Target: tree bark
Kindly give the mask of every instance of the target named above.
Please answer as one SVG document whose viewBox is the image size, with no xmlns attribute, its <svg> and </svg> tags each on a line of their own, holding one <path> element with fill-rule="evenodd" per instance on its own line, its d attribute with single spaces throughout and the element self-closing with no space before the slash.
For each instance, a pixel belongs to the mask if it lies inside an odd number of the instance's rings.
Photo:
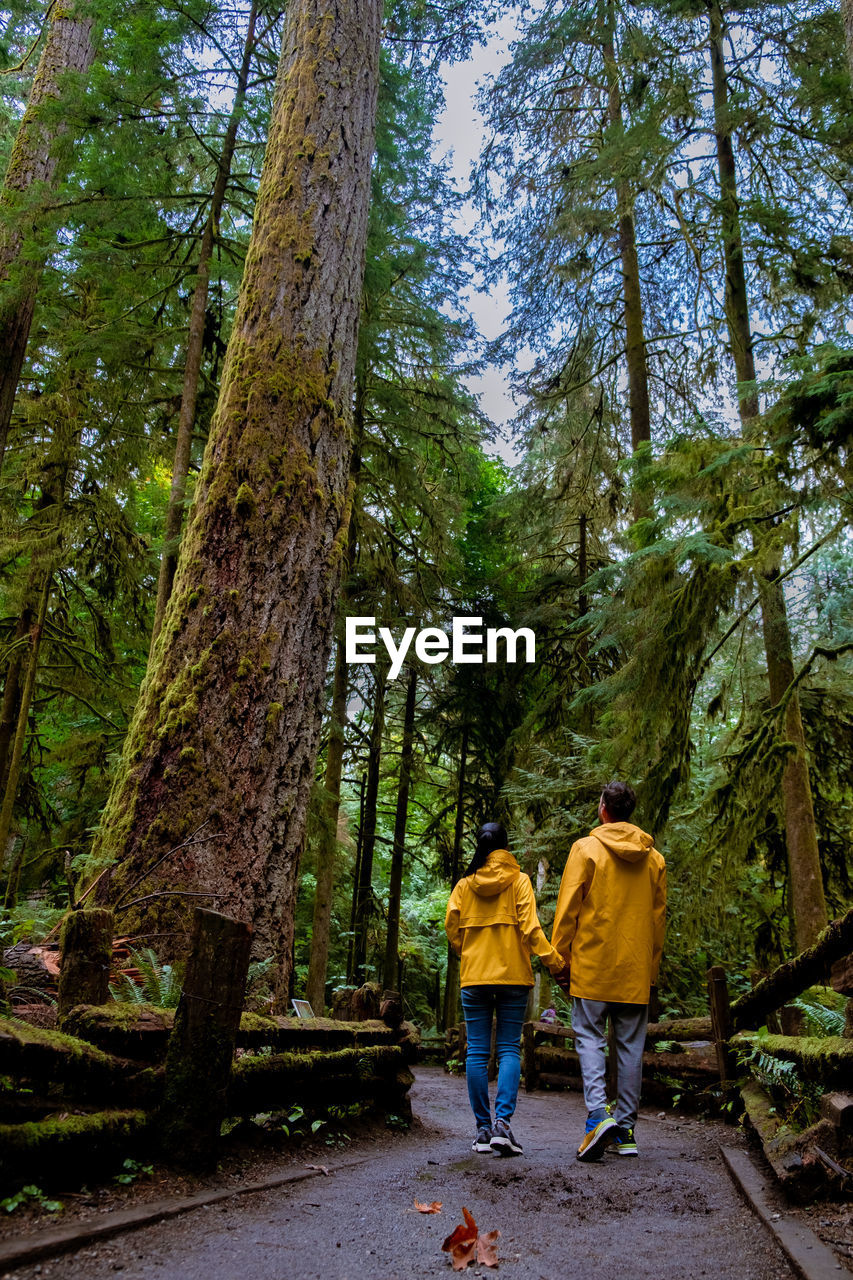
<svg viewBox="0 0 853 1280">
<path fill-rule="evenodd" d="M 230 174 L 239 124 L 241 120 L 255 43 L 257 3 L 253 3 L 249 15 L 242 62 L 238 75 L 234 102 L 222 146 L 208 217 L 200 244 L 198 269 L 190 316 L 183 384 L 171 485 L 164 530 L 164 548 L 159 573 L 152 639 L 152 649 L 160 630 L 176 572 L 185 500 L 202 358 L 206 308 L 209 292 L 211 263 Z"/>
<path fill-rule="evenodd" d="M 853 78 L 853 0 L 841 0 L 841 14 L 844 27 L 846 43 L 847 57 L 851 78 Z"/>
<path fill-rule="evenodd" d="M 400 764 L 389 888 L 388 915 L 384 969 L 384 981 L 386 988 L 402 991 L 399 958 L 399 944 L 400 916 L 408 807 L 414 751 L 414 734 L 417 681 L 417 669 L 413 666 L 409 672 L 404 713 Z"/>
<path fill-rule="evenodd" d="M 148 888 L 209 891 L 220 910 L 253 923 L 255 956 L 279 956 L 279 992 L 287 989 L 293 933 L 293 910 L 308 799 L 313 784 L 333 615 L 349 520 L 350 407 L 366 234 L 381 22 L 381 0 L 295 0 L 288 10 L 269 138 L 246 265 L 217 405 L 173 589 L 90 861 L 92 870 L 118 863 L 100 885 L 107 900 L 117 900 L 125 885 L 150 869 Z M 157 898 L 127 919 L 133 930 L 187 929 L 180 899 Z M 179 861 L 170 851 L 208 820 L 211 840 L 183 850 Z"/>
<path fill-rule="evenodd" d="M 633 212 L 634 200 L 630 185 L 626 180 L 617 178 L 615 185 L 618 222 L 618 237 L 623 283 L 624 314 L 632 451 L 651 439 L 649 387 L 641 286 Z M 608 89 L 608 121 L 612 129 L 621 134 L 624 130 L 621 95 L 615 49 L 613 0 L 605 0 L 605 18 L 602 50 Z M 635 499 L 635 514 L 640 515 L 646 511 L 646 504 Z"/>
<path fill-rule="evenodd" d="M 27 106 L 13 145 L 0 199 L 8 229 L 0 234 L 0 283 L 4 284 L 0 316 L 0 470 L 3 462 L 14 402 L 34 313 L 42 262 L 22 259 L 22 249 L 27 236 L 34 229 L 63 170 L 58 142 L 65 130 L 51 104 L 62 95 L 64 78 L 69 73 L 86 74 L 94 61 L 92 5 L 88 0 L 79 0 L 74 6 L 55 4 Z"/>
<path fill-rule="evenodd" d="M 372 875 L 376 836 L 382 741 L 384 730 L 385 700 L 387 685 L 387 666 L 376 665 L 373 717 L 370 736 L 366 787 L 364 801 L 361 852 L 357 890 L 354 941 L 353 979 L 359 985 L 367 980 L 366 971 L 369 925 L 372 909 Z"/>
<path fill-rule="evenodd" d="M 14 807 L 21 770 L 29 717 L 35 686 L 40 647 L 51 589 L 52 578 L 49 573 L 44 579 L 35 620 L 30 633 L 27 667 L 19 705 L 17 723 L 0 813 L 0 850 L 7 847 L 11 830 Z M 17 882 L 20 874 L 23 852 L 23 848 L 10 871 L 6 887 L 4 906 L 13 906 L 17 895 Z"/>
<path fill-rule="evenodd" d="M 464 794 L 469 732 L 469 727 L 467 723 L 463 725 L 460 749 L 460 761 L 457 791 L 457 800 L 451 872 L 451 888 L 455 885 L 460 877 L 461 850 L 464 831 Z M 446 1028 L 456 1024 L 458 1019 L 460 960 L 455 952 L 448 944 L 447 953 L 447 969 L 444 993 L 443 1014 L 443 1026 Z"/>
<path fill-rule="evenodd" d="M 725 307 L 727 324 L 738 383 L 738 407 L 746 438 L 754 433 L 759 408 L 736 178 L 736 169 L 729 114 L 727 76 L 724 52 L 724 26 L 719 0 L 709 0 L 710 46 L 725 274 Z M 797 949 L 801 951 L 810 946 L 828 922 L 805 742 L 798 693 L 792 689 L 785 710 L 785 732 L 794 749 L 784 768 L 782 787 L 792 911 Z M 794 675 L 791 640 L 786 601 L 777 562 L 758 576 L 771 706 L 778 706 L 791 687 Z"/>
<path fill-rule="evenodd" d="M 331 925 L 331 913 L 335 866 L 338 844 L 337 835 L 345 741 L 348 681 L 344 645 L 339 643 L 336 658 L 330 719 L 323 801 L 323 827 L 317 850 L 316 885 L 312 922 L 311 947 L 306 988 L 306 998 L 317 1016 L 322 1016 L 325 1009 L 325 992 Z"/>
<path fill-rule="evenodd" d="M 63 1028 L 66 1016 L 73 1007 L 80 1005 L 104 1005 L 108 999 L 114 928 L 113 913 L 100 907 L 71 912 L 64 922 L 61 945 L 61 963 L 58 990 L 58 1012 L 60 1024 Z"/>
</svg>

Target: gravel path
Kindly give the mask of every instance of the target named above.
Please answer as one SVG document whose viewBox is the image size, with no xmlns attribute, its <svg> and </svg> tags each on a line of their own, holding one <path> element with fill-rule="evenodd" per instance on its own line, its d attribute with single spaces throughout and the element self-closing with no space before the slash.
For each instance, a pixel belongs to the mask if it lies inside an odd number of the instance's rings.
<svg viewBox="0 0 853 1280">
<path fill-rule="evenodd" d="M 127 1280 L 399 1280 L 453 1274 L 440 1243 L 462 1219 L 463 1204 L 474 1214 L 481 1232 L 500 1229 L 498 1273 L 472 1267 L 468 1275 L 502 1274 L 515 1280 L 569 1280 L 574 1275 L 605 1280 L 787 1280 L 795 1274 L 767 1232 L 740 1200 L 719 1158 L 718 1143 L 737 1144 L 738 1134 L 726 1126 L 645 1111 L 637 1128 L 640 1158 L 632 1160 L 609 1155 L 599 1164 L 583 1166 L 573 1159 L 585 1112 L 578 1093 L 521 1095 L 513 1129 L 524 1146 L 524 1156 L 504 1159 L 470 1152 L 472 1122 L 463 1079 L 447 1076 L 437 1068 L 419 1067 L 412 1097 L 417 1122 L 410 1133 L 349 1151 L 343 1159 L 367 1156 L 364 1164 L 285 1188 L 233 1200 L 122 1236 L 102 1245 L 12 1273 L 19 1280 L 102 1280 L 120 1273 Z M 443 1201 L 442 1213 L 428 1217 L 413 1209 L 413 1201 Z"/>
</svg>

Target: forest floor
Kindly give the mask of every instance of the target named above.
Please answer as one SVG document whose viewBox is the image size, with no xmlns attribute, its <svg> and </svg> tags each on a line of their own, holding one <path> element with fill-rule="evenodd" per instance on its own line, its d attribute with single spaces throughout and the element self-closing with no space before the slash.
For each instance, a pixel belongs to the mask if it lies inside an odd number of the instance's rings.
<svg viewBox="0 0 853 1280">
<path fill-rule="evenodd" d="M 129 1280 L 394 1280 L 452 1274 L 450 1260 L 440 1246 L 469 1209 L 482 1233 L 499 1230 L 499 1272 L 516 1280 L 560 1280 L 575 1273 L 603 1280 L 684 1280 L 684 1276 L 732 1280 L 785 1280 L 797 1274 L 767 1231 L 739 1197 L 719 1155 L 719 1145 L 742 1146 L 745 1140 L 734 1127 L 645 1108 L 637 1127 L 640 1159 L 623 1159 L 609 1153 L 599 1164 L 581 1165 L 573 1158 L 585 1115 L 581 1096 L 575 1093 L 521 1093 L 513 1128 L 524 1147 L 523 1157 L 503 1158 L 471 1152 L 472 1123 L 464 1080 L 432 1067 L 418 1067 L 412 1099 L 416 1122 L 407 1134 L 382 1129 L 357 1139 L 343 1152 L 304 1148 L 285 1162 L 296 1170 L 311 1161 L 328 1165 L 331 1174 L 218 1203 L 8 1274 L 7 1280 L 102 1280 L 120 1273 Z M 275 1171 L 269 1153 L 243 1172 L 249 1182 Z M 199 1190 L 199 1185 L 159 1184 L 159 1195 Z M 415 1210 L 414 1201 L 443 1203 L 440 1214 L 427 1215 Z M 130 1204 L 153 1194 L 141 1186 L 130 1189 Z M 468 1270 L 481 1277 L 497 1274 L 479 1265 Z"/>
</svg>

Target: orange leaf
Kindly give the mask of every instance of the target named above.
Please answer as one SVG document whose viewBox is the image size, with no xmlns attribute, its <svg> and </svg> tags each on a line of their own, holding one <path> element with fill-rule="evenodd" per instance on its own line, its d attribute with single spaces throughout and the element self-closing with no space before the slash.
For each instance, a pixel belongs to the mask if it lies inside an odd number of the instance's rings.
<svg viewBox="0 0 853 1280">
<path fill-rule="evenodd" d="M 414 1204 L 415 1209 L 424 1214 L 436 1214 L 440 1212 L 442 1207 L 442 1202 L 434 1201 L 428 1204 L 420 1202 L 415 1199 Z"/>
<path fill-rule="evenodd" d="M 489 1267 L 494 1267 L 498 1266 L 497 1247 L 497 1241 L 500 1235 L 500 1230 L 494 1230 L 485 1235 L 479 1235 L 477 1241 L 477 1263 Z"/>
<path fill-rule="evenodd" d="M 457 1271 L 464 1270 L 469 1263 L 476 1259 L 478 1233 L 475 1220 L 468 1210 L 463 1206 L 463 1215 L 466 1223 L 458 1225 L 451 1234 L 445 1240 L 442 1246 L 442 1250 L 450 1253 L 453 1269 Z"/>
</svg>

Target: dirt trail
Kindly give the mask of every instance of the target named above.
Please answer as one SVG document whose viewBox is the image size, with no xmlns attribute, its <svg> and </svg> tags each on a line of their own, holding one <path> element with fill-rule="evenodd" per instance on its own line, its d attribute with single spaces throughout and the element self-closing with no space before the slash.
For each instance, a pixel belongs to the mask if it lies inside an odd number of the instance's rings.
<svg viewBox="0 0 853 1280">
<path fill-rule="evenodd" d="M 696 1280 L 789 1280 L 795 1273 L 764 1228 L 739 1199 L 718 1155 L 718 1142 L 739 1143 L 733 1129 L 645 1110 L 636 1129 L 641 1155 L 635 1160 L 608 1155 L 599 1165 L 579 1165 L 573 1157 L 585 1114 L 579 1094 L 522 1094 L 513 1126 L 525 1155 L 506 1159 L 470 1152 L 472 1123 L 463 1079 L 445 1076 L 438 1068 L 419 1068 L 412 1096 L 417 1123 L 410 1133 L 349 1151 L 343 1159 L 367 1156 L 362 1165 L 286 1188 L 237 1199 L 123 1236 L 100 1246 L 12 1273 L 18 1280 L 122 1277 L 131 1280 L 394 1280 L 453 1274 L 440 1243 L 461 1219 L 463 1204 L 473 1213 L 482 1232 L 500 1228 L 498 1272 L 471 1267 L 468 1274 L 526 1280 L 567 1280 L 574 1275 L 604 1280 Z M 413 1210 L 413 1200 L 444 1202 L 440 1215 L 426 1216 Z"/>
</svg>

